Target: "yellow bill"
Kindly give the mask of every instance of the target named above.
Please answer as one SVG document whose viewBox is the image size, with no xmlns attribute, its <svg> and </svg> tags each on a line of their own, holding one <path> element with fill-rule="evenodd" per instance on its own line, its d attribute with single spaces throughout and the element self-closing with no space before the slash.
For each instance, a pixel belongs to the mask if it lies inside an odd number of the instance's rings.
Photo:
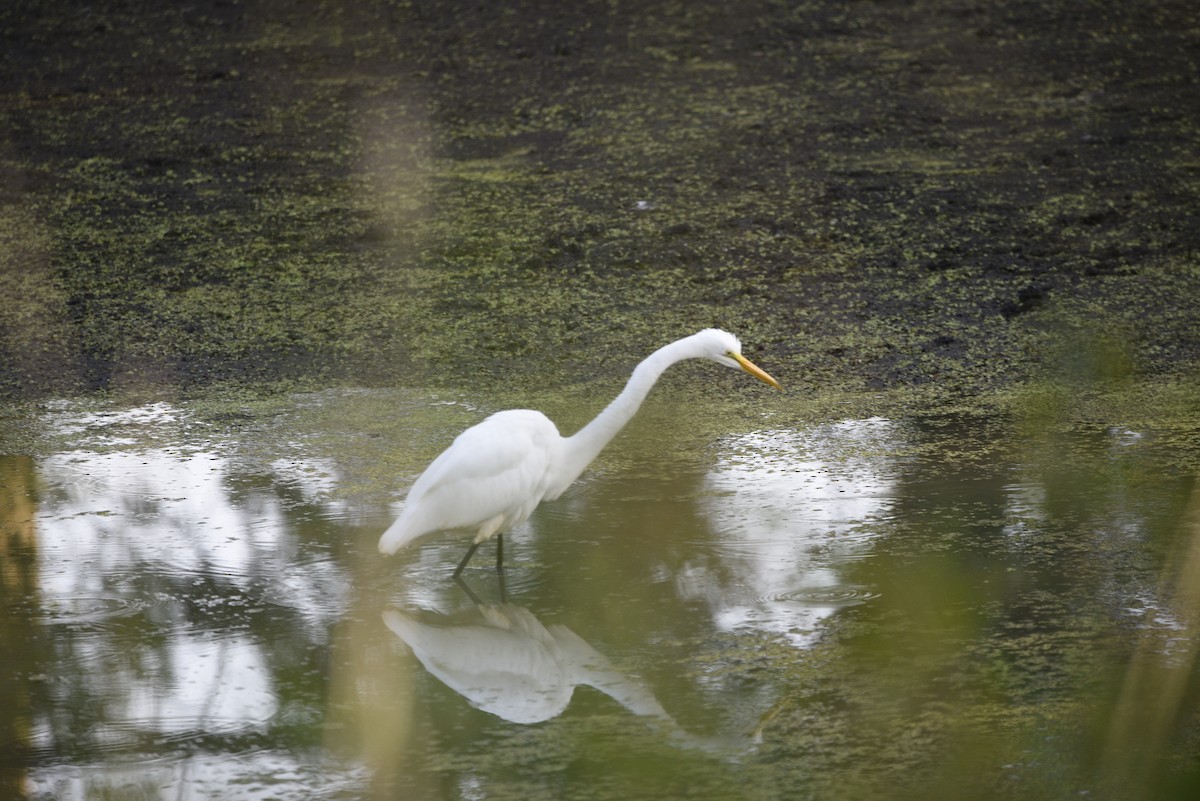
<svg viewBox="0 0 1200 801">
<path fill-rule="evenodd" d="M 743 370 L 750 374 L 761 381 L 782 391 L 780 384 L 770 375 L 748 359 L 739 354 L 729 354 L 736 360 Z"/>
</svg>

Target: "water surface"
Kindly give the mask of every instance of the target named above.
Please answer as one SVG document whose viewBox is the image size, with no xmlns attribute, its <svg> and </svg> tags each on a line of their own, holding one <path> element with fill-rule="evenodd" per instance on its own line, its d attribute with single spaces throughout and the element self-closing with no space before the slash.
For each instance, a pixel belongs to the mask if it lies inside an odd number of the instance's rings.
<svg viewBox="0 0 1200 801">
<path fill-rule="evenodd" d="M 1194 685 L 1195 617 L 1182 602 L 1197 587 L 1176 575 L 1198 535 L 1188 515 L 1192 483 L 1157 432 L 1120 427 L 1032 432 L 1006 419 L 850 417 L 791 421 L 749 413 L 718 434 L 661 401 L 623 435 L 571 491 L 507 537 L 503 581 L 486 544 L 457 585 L 450 577 L 468 538 L 443 535 L 385 560 L 374 547 L 416 472 L 459 430 L 490 410 L 471 399 L 362 391 L 299 396 L 264 406 L 55 403 L 35 414 L 36 446 L 0 457 L 4 494 L 2 717 L 5 792 L 17 798 L 739 798 L 1014 797 L 1102 796 L 1168 766 L 1172 789 L 1195 779 L 1195 707 L 1161 688 Z"/>
</svg>

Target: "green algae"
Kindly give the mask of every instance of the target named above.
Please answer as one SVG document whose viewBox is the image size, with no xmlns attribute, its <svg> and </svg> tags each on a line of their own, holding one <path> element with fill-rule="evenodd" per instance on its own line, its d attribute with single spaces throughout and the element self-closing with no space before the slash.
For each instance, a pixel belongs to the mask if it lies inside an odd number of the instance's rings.
<svg viewBox="0 0 1200 801">
<path fill-rule="evenodd" d="M 607 10 L 601 18 L 560 9 L 531 15 L 478 9 L 454 20 L 391 5 L 351 10 L 317 2 L 272 17 L 234 7 L 135 15 L 112 9 L 91 10 L 71 29 L 95 45 L 87 62 L 65 49 L 54 73 L 17 69 L 3 100 L 10 130 L 6 164 L 28 187 L 4 202 L 27 207 L 10 225 L 37 229 L 47 280 L 27 287 L 52 312 L 26 315 L 10 303 L 4 345 L 34 361 L 4 385 L 10 395 L 110 386 L 198 387 L 213 381 L 528 382 L 549 366 L 557 383 L 616 376 L 630 354 L 706 325 L 722 324 L 777 360 L 783 377 L 849 389 L 936 383 L 954 392 L 993 391 L 1027 379 L 1049 325 L 1060 315 L 1113 318 L 1130 333 L 1130 358 L 1140 371 L 1174 376 L 1194 369 L 1197 344 L 1195 247 L 1189 207 L 1197 177 L 1187 158 L 1195 138 L 1187 66 L 1171 55 L 1197 22 L 1181 5 L 1165 2 L 1132 9 L 1107 8 L 1069 31 L 1052 23 L 1068 12 L 1057 3 L 1018 11 L 924 3 L 900 10 L 869 4 L 852 16 L 819 2 L 792 7 Z M 51 49 L 64 32 L 33 2 L 8 11 L 11 31 L 25 27 Z M 547 365 L 549 350 L 590 356 Z M 138 41 L 135 53 L 103 46 L 110 39 Z M 1137 43 L 1113 32 L 1138 30 Z"/>
</svg>

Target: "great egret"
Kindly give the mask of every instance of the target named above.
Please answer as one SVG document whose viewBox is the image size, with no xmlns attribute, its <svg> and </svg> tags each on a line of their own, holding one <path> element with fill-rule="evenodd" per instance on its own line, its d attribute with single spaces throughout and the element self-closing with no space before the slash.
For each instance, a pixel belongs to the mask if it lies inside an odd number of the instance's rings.
<svg viewBox="0 0 1200 801">
<path fill-rule="evenodd" d="M 777 389 L 781 388 L 776 380 L 741 354 L 741 342 L 733 335 L 720 329 L 706 329 L 660 348 L 637 365 L 622 392 L 592 422 L 570 437 L 561 436 L 553 422 L 540 412 L 529 410 L 500 411 L 460 434 L 448 448 L 432 462 L 410 489 L 402 512 L 380 538 L 379 551 L 388 556 L 416 539 L 439 531 L 464 530 L 475 532 L 474 540 L 453 574 L 457 578 L 481 543 L 524 522 L 542 500 L 556 500 L 632 417 L 662 373 L 670 366 L 685 359 L 706 358 L 726 366 L 741 369 Z M 497 536 L 497 568 L 503 564 L 503 539 Z"/>
</svg>

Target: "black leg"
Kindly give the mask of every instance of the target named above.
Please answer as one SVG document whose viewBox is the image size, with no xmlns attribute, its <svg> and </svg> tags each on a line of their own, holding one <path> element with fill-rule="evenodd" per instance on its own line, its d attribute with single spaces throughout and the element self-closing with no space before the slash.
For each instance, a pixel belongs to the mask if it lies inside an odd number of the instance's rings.
<svg viewBox="0 0 1200 801">
<path fill-rule="evenodd" d="M 473 542 L 463 558 L 458 565 L 453 574 L 453 579 L 458 579 L 458 578 L 480 544 L 479 542 Z"/>
<path fill-rule="evenodd" d="M 496 538 L 497 542 L 496 559 L 496 567 L 497 571 L 502 572 L 503 570 L 503 534 L 497 534 Z"/>
<path fill-rule="evenodd" d="M 452 578 L 465 592 L 472 602 L 478 606 L 482 606 L 482 602 L 460 576 L 456 575 Z"/>
</svg>

